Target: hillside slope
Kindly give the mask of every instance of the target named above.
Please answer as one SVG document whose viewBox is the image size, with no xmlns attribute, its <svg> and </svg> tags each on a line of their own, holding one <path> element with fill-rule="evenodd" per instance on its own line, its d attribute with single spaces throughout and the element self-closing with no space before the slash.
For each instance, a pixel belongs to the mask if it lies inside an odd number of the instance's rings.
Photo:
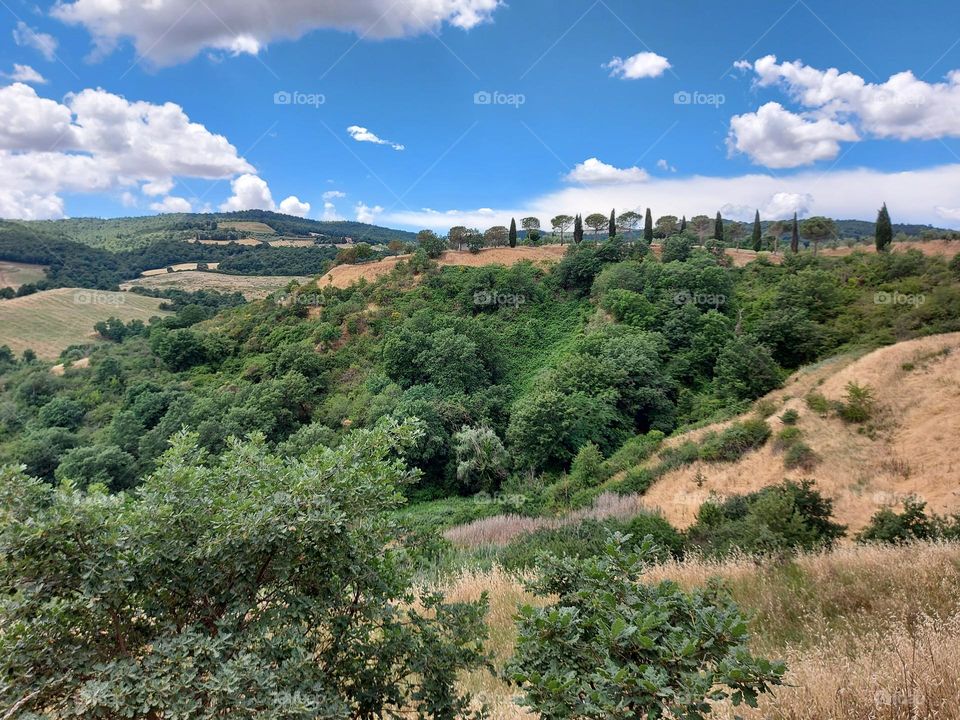
<svg viewBox="0 0 960 720">
<path fill-rule="evenodd" d="M 858 359 L 848 357 L 827 361 L 798 372 L 783 387 L 767 396 L 778 408 L 768 421 L 775 433 L 784 427 L 779 417 L 787 408 L 797 410 L 804 440 L 821 459 L 812 470 L 784 470 L 782 454 L 774 450 L 773 442 L 733 463 L 695 463 L 660 477 L 643 498 L 644 507 L 657 508 L 678 528 L 692 524 L 699 506 L 713 493 L 721 495 L 746 493 L 788 479 L 814 478 L 820 489 L 834 500 L 836 518 L 857 532 L 881 506 L 899 505 L 905 497 L 913 493 L 937 513 L 960 513 L 960 332 L 903 342 L 874 351 Z M 871 387 L 878 405 L 872 437 L 834 416 L 823 417 L 810 409 L 804 399 L 812 390 L 832 401 L 842 400 L 849 381 Z M 706 427 L 671 439 L 670 445 L 697 438 L 730 423 Z"/>
</svg>

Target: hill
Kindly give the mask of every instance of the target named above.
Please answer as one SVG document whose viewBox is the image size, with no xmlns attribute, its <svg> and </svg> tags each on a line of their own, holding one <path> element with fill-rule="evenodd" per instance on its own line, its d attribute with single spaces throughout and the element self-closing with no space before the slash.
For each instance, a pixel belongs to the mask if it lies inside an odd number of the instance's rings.
<svg viewBox="0 0 960 720">
<path fill-rule="evenodd" d="M 386 243 L 394 239 L 409 242 L 415 239 L 415 233 L 352 221 L 321 221 L 259 210 L 249 210 L 229 213 L 188 213 L 116 218 L 75 218 L 39 221 L 0 221 L 0 230 L 5 226 L 18 226 L 29 231 L 22 236 L 24 242 L 35 240 L 71 240 L 91 247 L 105 249 L 112 252 L 141 248 L 160 240 L 190 240 L 200 234 L 234 230 L 240 234 L 259 233 L 268 236 L 276 235 L 316 237 L 319 242 L 328 243 L 342 242 L 345 238 L 373 243 Z"/>
<path fill-rule="evenodd" d="M 30 348 L 42 359 L 54 359 L 70 345 L 89 343 L 97 339 L 93 329 L 94 323 L 116 317 L 126 321 L 139 320 L 146 322 L 152 317 L 169 314 L 159 309 L 163 300 L 130 293 L 119 293 L 68 288 L 43 291 L 27 296 L 0 301 L 0 346 L 5 345 L 18 354 Z"/>
</svg>

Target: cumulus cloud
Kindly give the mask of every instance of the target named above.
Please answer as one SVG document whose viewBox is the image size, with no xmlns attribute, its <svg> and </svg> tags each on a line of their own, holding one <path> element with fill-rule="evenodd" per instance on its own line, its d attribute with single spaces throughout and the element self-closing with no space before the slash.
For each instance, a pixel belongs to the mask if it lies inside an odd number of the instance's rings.
<svg viewBox="0 0 960 720">
<path fill-rule="evenodd" d="M 324 202 L 324 207 L 321 219 L 325 221 L 339 221 L 345 219 L 338 212 L 334 203 L 328 200 Z"/>
<path fill-rule="evenodd" d="M 619 168 L 601 161 L 595 156 L 577 164 L 564 178 L 569 182 L 587 185 L 604 185 L 619 184 L 645 181 L 649 176 L 647 172 L 641 168 L 635 166 L 626 168 Z"/>
<path fill-rule="evenodd" d="M 268 184 L 258 176 L 251 173 L 246 173 L 233 180 L 231 184 L 232 190 L 232 195 L 220 205 L 220 211 L 227 212 L 253 209 L 272 210 L 276 207 Z"/>
<path fill-rule="evenodd" d="M 372 206 L 368 206 L 362 202 L 358 202 L 355 207 L 356 218 L 359 222 L 371 224 L 375 222 L 378 216 L 383 213 L 384 208 L 378 205 Z"/>
<path fill-rule="evenodd" d="M 610 76 L 622 79 L 632 79 L 653 78 L 661 76 L 665 71 L 672 67 L 669 61 L 664 57 L 652 52 L 641 52 L 625 59 L 616 56 L 601 67 L 610 70 Z"/>
<path fill-rule="evenodd" d="M 851 142 L 866 137 L 902 140 L 929 140 L 960 136 L 960 70 L 951 71 L 943 82 L 929 83 L 916 78 L 911 71 L 896 73 L 883 83 L 870 83 L 857 74 L 832 68 L 823 70 L 806 65 L 800 61 L 779 63 L 775 55 L 769 55 L 752 62 L 741 61 L 735 64 L 740 69 L 754 72 L 757 87 L 779 87 L 804 110 L 799 114 L 785 109 L 778 103 L 768 103 L 757 112 L 733 117 L 727 144 L 733 152 L 744 152 L 756 163 L 775 168 L 794 167 L 836 157 L 840 142 Z"/>
<path fill-rule="evenodd" d="M 675 177 L 651 178 L 643 182 L 601 186 L 571 186 L 527 200 L 514 206 L 480 210 L 446 211 L 441 210 L 399 211 L 384 214 L 379 220 L 387 225 L 445 230 L 452 226 L 487 227 L 496 224 L 508 224 L 511 217 L 535 216 L 548 218 L 558 214 L 609 212 L 610 207 L 625 208 L 638 206 L 638 198 L 657 215 L 683 215 L 712 214 L 725 206 L 735 211 L 725 215 L 749 220 L 758 208 L 763 219 L 783 219 L 792 216 L 794 209 L 802 216 L 819 215 L 873 219 L 884 199 L 897 198 L 889 207 L 897 222 L 927 223 L 937 216 L 937 207 L 947 212 L 939 214 L 951 227 L 960 227 L 960 217 L 951 220 L 946 213 L 957 207 L 956 187 L 960 187 L 960 163 L 906 172 L 885 172 L 868 169 L 851 169 L 825 173 L 813 170 L 801 171 L 782 178 L 760 173 L 731 177 Z"/>
<path fill-rule="evenodd" d="M 353 125 L 347 128 L 348 133 L 356 142 L 367 142 L 380 145 L 386 145 L 392 147 L 394 150 L 401 151 L 405 149 L 404 145 L 382 139 L 366 128 L 361 126 Z"/>
<path fill-rule="evenodd" d="M 374 39 L 403 37 L 438 31 L 445 24 L 466 30 L 490 20 L 501 0 L 327 0 L 321 3 L 314 0 L 227 0 L 144 2 L 140 0 L 73 0 L 55 4 L 52 14 L 65 22 L 84 26 L 92 34 L 97 53 L 110 52 L 122 38 L 131 38 L 139 54 L 160 65 L 166 65 L 189 59 L 204 49 L 255 54 L 271 41 L 297 38 L 312 30 L 327 28 L 350 32 Z"/>
<path fill-rule="evenodd" d="M 731 120 L 727 144 L 731 153 L 744 153 L 756 164 L 772 168 L 790 168 L 813 164 L 819 160 L 832 159 L 839 155 L 841 141 L 857 141 L 859 137 L 854 127 L 826 118 L 817 119 L 790 112 L 777 102 L 770 102 L 761 107 L 757 112 L 734 116 Z"/>
<path fill-rule="evenodd" d="M 938 216 L 944 219 L 958 221 L 960 221 L 960 208 L 957 208 L 938 206 L 935 209 Z"/>
<path fill-rule="evenodd" d="M 665 159 L 659 159 L 657 162 L 657 167 L 664 171 L 674 172 L 673 173 L 677 172 L 677 168 L 669 164 L 669 162 Z"/>
<path fill-rule="evenodd" d="M 150 208 L 155 211 L 161 213 L 184 213 L 191 212 L 192 208 L 192 204 L 185 198 L 173 196 L 165 196 L 162 201 L 151 203 Z"/>
<path fill-rule="evenodd" d="M 46 84 L 48 81 L 43 75 L 29 65 L 26 65 L 14 63 L 12 72 L 0 74 L 2 76 L 15 82 L 34 84 Z"/>
<path fill-rule="evenodd" d="M 14 41 L 18 46 L 31 48 L 38 51 L 46 60 L 51 61 L 55 59 L 58 42 L 55 37 L 47 33 L 40 32 L 32 28 L 22 21 L 18 22 L 12 33 Z"/>
<path fill-rule="evenodd" d="M 342 198 L 346 198 L 346 193 L 338 190 L 332 190 L 324 192 L 322 196 L 324 200 L 330 200 Z"/>
<path fill-rule="evenodd" d="M 190 120 L 178 105 L 132 102 L 101 89 L 71 93 L 61 102 L 39 96 L 34 88 L 20 82 L 0 89 L 0 173 L 0 217 L 62 217 L 63 211 L 62 192 L 89 193 L 114 189 L 125 190 L 143 183 L 146 195 L 166 195 L 173 186 L 172 178 L 179 176 L 218 180 L 254 170 L 224 137 Z"/>
<path fill-rule="evenodd" d="M 281 201 L 278 210 L 282 213 L 299 217 L 306 217 L 311 209 L 310 203 L 301 201 L 297 196 L 290 196 Z"/>
</svg>

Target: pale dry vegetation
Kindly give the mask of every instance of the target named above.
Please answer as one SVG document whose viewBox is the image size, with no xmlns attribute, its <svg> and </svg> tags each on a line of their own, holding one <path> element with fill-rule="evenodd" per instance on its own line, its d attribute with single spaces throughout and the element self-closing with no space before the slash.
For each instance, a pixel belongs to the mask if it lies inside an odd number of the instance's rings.
<svg viewBox="0 0 960 720">
<path fill-rule="evenodd" d="M 191 271 L 185 272 L 163 273 L 142 278 L 121 284 L 121 288 L 125 290 L 138 287 L 163 290 L 173 288 L 191 292 L 202 290 L 210 290 L 228 293 L 239 292 L 248 300 L 262 299 L 274 292 L 285 288 L 292 280 L 302 285 L 314 279 L 307 276 L 263 276 L 231 275 L 215 272 Z"/>
<path fill-rule="evenodd" d="M 762 700 L 758 710 L 718 707 L 716 717 L 732 719 L 736 714 L 751 720 L 870 720 L 891 719 L 954 720 L 960 715 L 960 545 L 921 544 L 898 547 L 852 546 L 760 567 L 752 558 L 736 558 L 721 562 L 690 559 L 651 568 L 647 578 L 652 582 L 670 578 L 685 587 L 705 584 L 712 576 L 724 579 L 739 604 L 754 615 L 752 626 L 755 650 L 788 662 L 787 686 Z M 490 596 L 490 646 L 498 668 L 511 653 L 515 636 L 513 618 L 517 604 L 535 601 L 518 578 L 497 568 L 487 572 L 467 571 L 440 586 L 450 601 L 476 600 L 485 590 Z M 474 672 L 464 678 L 464 685 L 487 703 L 495 720 L 533 717 L 513 702 L 515 689 L 488 673 Z"/>
</svg>

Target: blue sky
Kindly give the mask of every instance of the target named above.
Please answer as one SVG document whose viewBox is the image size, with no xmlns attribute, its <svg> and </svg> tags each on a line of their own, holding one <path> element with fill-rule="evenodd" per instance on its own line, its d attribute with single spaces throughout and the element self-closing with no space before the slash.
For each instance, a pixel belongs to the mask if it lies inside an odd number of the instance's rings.
<svg viewBox="0 0 960 720">
<path fill-rule="evenodd" d="M 245 0 L 242 4 L 221 0 L 65 0 L 60 6 L 5 0 L 0 5 L 0 113 L 9 120 L 0 133 L 0 216 L 27 218 L 265 207 L 318 218 L 346 217 L 406 228 L 497 225 L 515 215 L 537 214 L 545 224 L 553 214 L 653 208 L 655 215 L 723 212 L 728 217 L 811 215 L 872 218 L 883 200 L 897 219 L 960 227 L 960 6 L 954 2 L 785 1 L 701 2 L 498 0 Z"/>
</svg>

